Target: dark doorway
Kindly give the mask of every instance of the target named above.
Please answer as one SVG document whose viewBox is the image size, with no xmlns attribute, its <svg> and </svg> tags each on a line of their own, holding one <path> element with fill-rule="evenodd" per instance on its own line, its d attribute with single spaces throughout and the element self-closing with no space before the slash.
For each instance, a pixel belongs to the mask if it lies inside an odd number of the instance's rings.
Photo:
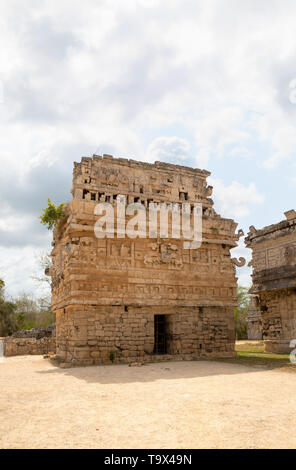
<svg viewBox="0 0 296 470">
<path fill-rule="evenodd" d="M 167 350 L 166 331 L 166 316 L 164 315 L 155 315 L 154 318 L 154 353 L 157 354 L 166 354 Z"/>
</svg>

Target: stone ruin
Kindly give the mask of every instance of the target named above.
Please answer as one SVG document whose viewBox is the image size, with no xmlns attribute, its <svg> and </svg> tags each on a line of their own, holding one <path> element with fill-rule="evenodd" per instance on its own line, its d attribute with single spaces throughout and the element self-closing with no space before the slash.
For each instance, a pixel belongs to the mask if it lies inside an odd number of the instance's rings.
<svg viewBox="0 0 296 470">
<path fill-rule="evenodd" d="M 55 339 L 56 333 L 56 326 L 54 323 L 43 328 L 33 328 L 26 330 L 20 330 L 12 334 L 12 337 L 17 338 L 33 338 L 38 339 L 54 337 Z"/>
<path fill-rule="evenodd" d="M 256 230 L 252 225 L 245 240 L 247 247 L 251 248 L 253 255 L 251 265 L 253 266 L 252 285 L 251 293 L 257 297 L 262 319 L 262 329 L 266 352 L 284 353 L 291 352 L 290 341 L 296 338 L 296 211 L 290 210 L 285 213 L 286 219 L 278 223 Z"/>
<path fill-rule="evenodd" d="M 16 332 L 11 336 L 2 338 L 4 349 L 4 353 L 5 357 L 23 355 L 41 355 L 46 354 L 53 355 L 56 351 L 56 330 L 55 323 L 44 328 L 33 328 L 29 330 L 21 330 Z"/>
<path fill-rule="evenodd" d="M 263 337 L 262 332 L 262 325 L 261 312 L 259 307 L 258 306 L 258 300 L 256 296 L 251 295 L 247 317 L 247 338 L 250 340 L 262 340 Z"/>
<path fill-rule="evenodd" d="M 231 219 L 222 218 L 213 210 L 212 187 L 207 184 L 208 171 L 160 162 L 152 164 L 104 155 L 94 157 L 83 157 L 80 163 L 74 163 L 72 194 L 73 198 L 66 206 L 64 223 L 54 230 L 52 257 L 52 266 L 48 272 L 52 279 L 52 309 L 56 314 L 56 332 L 57 352 L 65 365 L 86 365 L 116 362 L 150 361 L 170 358 L 191 359 L 206 356 L 233 356 L 235 340 L 233 310 L 237 303 L 237 282 L 235 267 L 243 265 L 243 260 L 231 259 L 230 250 L 236 246 L 242 231 L 236 232 L 237 224 Z M 142 203 L 146 208 L 153 202 L 169 204 L 202 203 L 202 246 L 198 249 L 184 249 L 182 238 L 120 238 L 115 228 L 114 238 L 96 238 L 93 228 L 98 218 L 94 212 L 98 202 L 110 202 L 115 208 L 118 195 L 125 195 L 128 203 Z"/>
</svg>

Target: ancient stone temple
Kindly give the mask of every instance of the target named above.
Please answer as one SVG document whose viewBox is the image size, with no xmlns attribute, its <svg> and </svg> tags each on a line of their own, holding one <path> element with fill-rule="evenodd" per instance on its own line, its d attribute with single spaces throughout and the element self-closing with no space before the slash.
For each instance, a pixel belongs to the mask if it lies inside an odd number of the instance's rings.
<svg viewBox="0 0 296 470">
<path fill-rule="evenodd" d="M 261 313 L 263 337 L 265 341 L 265 350 L 269 352 L 287 353 L 293 348 L 289 347 L 291 340 L 296 338 L 296 213 L 293 209 L 285 213 L 286 219 L 277 224 L 271 225 L 257 231 L 252 225 L 245 244 L 252 249 L 253 255 L 252 261 L 253 271 L 252 279 L 253 283 L 251 292 L 257 296 Z"/>
<path fill-rule="evenodd" d="M 72 195 L 74 199 L 66 205 L 64 223 L 55 229 L 52 255 L 53 265 L 49 273 L 52 278 L 52 308 L 56 313 L 57 353 L 66 364 L 83 365 L 116 362 L 146 361 L 164 358 L 196 358 L 202 356 L 230 356 L 234 354 L 234 332 L 233 309 L 237 302 L 235 264 L 240 265 L 243 261 L 231 260 L 230 249 L 236 246 L 242 231 L 235 233 L 237 225 L 233 220 L 222 218 L 214 211 L 211 197 L 212 187 L 207 185 L 208 171 L 158 162 L 153 164 L 105 155 L 91 158 L 83 157 L 80 163 L 74 163 Z M 94 230 L 98 218 L 98 204 L 104 202 L 112 205 L 116 213 L 118 197 L 126 196 L 126 202 L 140 205 L 147 210 L 153 203 L 173 204 L 175 208 L 186 203 L 193 207 L 196 202 L 202 204 L 202 245 L 198 248 L 185 248 L 184 236 L 163 238 L 158 232 L 152 239 L 148 234 L 133 238 L 122 236 L 116 224 L 114 235 L 109 232 L 105 238 L 98 238 Z M 172 229 L 172 215 L 169 219 L 169 229 Z"/>
</svg>

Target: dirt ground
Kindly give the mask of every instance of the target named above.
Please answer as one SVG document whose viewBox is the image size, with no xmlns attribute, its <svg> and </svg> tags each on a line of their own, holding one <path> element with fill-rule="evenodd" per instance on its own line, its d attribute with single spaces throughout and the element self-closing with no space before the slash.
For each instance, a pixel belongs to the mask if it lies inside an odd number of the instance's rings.
<svg viewBox="0 0 296 470">
<path fill-rule="evenodd" d="M 59 369 L 40 356 L 23 356 L 4 359 L 0 364 L 0 448 L 277 448 L 296 448 L 295 424 L 296 416 L 295 394 L 296 388 L 296 374 L 265 369 L 211 361 L 154 363 L 140 367 L 120 365 L 65 369 Z"/>
</svg>

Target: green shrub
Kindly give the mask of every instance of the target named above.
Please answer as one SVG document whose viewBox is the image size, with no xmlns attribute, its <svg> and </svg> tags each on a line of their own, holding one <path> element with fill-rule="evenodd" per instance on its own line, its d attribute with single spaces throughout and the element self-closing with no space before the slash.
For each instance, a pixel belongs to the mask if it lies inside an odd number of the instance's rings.
<svg viewBox="0 0 296 470">
<path fill-rule="evenodd" d="M 41 222 L 40 223 L 46 226 L 47 226 L 48 230 L 52 230 L 53 228 L 57 226 L 59 227 L 63 221 L 64 217 L 65 219 L 64 208 L 65 204 L 63 203 L 58 206 L 52 203 L 49 197 L 47 201 L 48 202 L 48 206 L 44 209 L 43 208 L 43 212 L 41 216 L 39 216 Z"/>
<path fill-rule="evenodd" d="M 110 350 L 110 354 L 109 357 L 112 362 L 114 362 L 116 358 L 116 352 L 112 350 L 111 352 Z"/>
</svg>

